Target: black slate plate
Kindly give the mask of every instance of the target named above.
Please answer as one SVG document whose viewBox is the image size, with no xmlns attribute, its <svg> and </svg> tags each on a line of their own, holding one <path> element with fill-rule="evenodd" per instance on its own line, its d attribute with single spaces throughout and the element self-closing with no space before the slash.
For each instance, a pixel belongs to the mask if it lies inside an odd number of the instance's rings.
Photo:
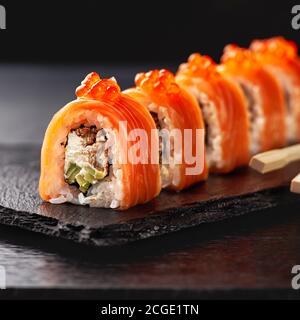
<svg viewBox="0 0 300 320">
<path fill-rule="evenodd" d="M 226 176 L 211 176 L 208 181 L 181 193 L 162 192 L 160 196 L 148 204 L 132 208 L 126 211 L 116 211 L 108 209 L 100 209 L 71 205 L 52 205 L 41 201 L 37 192 L 39 173 L 39 147 L 33 146 L 0 146 L 0 224 L 18 227 L 47 235 L 68 239 L 77 242 L 97 246 L 106 246 L 117 245 L 169 233 L 208 222 L 219 221 L 251 212 L 255 212 L 280 205 L 300 203 L 300 196 L 291 194 L 288 189 L 289 182 L 298 172 L 300 168 L 299 163 L 295 163 L 284 169 L 276 172 L 267 174 L 263 176 L 247 168 Z"/>
</svg>

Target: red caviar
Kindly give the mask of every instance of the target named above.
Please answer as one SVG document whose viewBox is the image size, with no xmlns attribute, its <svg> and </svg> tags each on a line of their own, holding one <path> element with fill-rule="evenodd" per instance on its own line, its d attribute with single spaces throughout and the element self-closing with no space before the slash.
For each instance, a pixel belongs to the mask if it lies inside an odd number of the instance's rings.
<svg viewBox="0 0 300 320">
<path fill-rule="evenodd" d="M 270 55 L 278 58 L 293 59 L 297 58 L 298 49 L 296 43 L 292 41 L 287 40 L 282 37 L 275 37 L 265 40 L 256 40 L 251 43 L 251 49 L 258 53 L 266 55 Z"/>
<path fill-rule="evenodd" d="M 95 71 L 86 76 L 86 78 L 82 81 L 80 86 L 76 90 L 76 95 L 78 98 L 82 98 L 96 100 L 106 99 L 113 100 L 119 96 L 121 92 L 120 88 L 117 83 L 113 78 L 109 79 L 101 79 L 99 75 Z"/>
<path fill-rule="evenodd" d="M 175 81 L 174 74 L 167 70 L 164 69 L 160 70 L 156 70 L 150 71 L 146 73 L 140 73 L 136 75 L 135 80 L 136 85 L 144 90 L 149 93 L 153 92 L 157 94 L 175 94 L 179 93 L 180 89 Z"/>
<path fill-rule="evenodd" d="M 190 55 L 187 62 L 180 65 L 179 70 L 180 73 L 188 76 L 199 77 L 208 79 L 209 78 L 218 76 L 217 67 L 216 63 L 208 56 L 202 55 L 198 53 L 193 53 L 195 54 Z"/>
<path fill-rule="evenodd" d="M 238 65 L 239 67 L 249 69 L 249 68 L 254 69 L 261 66 L 260 65 L 260 64 L 256 53 L 248 49 L 242 48 L 237 46 L 237 45 L 232 44 L 225 46 L 223 57 L 222 55 L 221 61 L 224 65 L 225 63 L 227 67 L 234 66 L 234 67 Z"/>
</svg>

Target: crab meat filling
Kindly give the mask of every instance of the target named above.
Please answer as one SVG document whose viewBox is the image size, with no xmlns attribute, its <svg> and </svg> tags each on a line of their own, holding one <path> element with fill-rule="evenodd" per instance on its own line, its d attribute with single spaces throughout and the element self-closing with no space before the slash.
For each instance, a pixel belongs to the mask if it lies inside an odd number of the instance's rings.
<svg viewBox="0 0 300 320">
<path fill-rule="evenodd" d="M 105 144 L 107 140 L 105 129 L 98 130 L 95 126 L 87 127 L 83 125 L 69 133 L 65 150 L 65 164 L 64 169 L 65 179 L 68 184 L 77 186 L 82 193 L 87 193 L 91 186 L 95 185 L 109 174 L 109 164 L 108 153 L 105 148 Z"/>
</svg>

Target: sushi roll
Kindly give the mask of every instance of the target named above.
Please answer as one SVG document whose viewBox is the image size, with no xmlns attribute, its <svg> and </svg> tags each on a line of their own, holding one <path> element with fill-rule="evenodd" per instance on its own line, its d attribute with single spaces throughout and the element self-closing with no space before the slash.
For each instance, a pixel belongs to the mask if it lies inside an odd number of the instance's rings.
<svg viewBox="0 0 300 320">
<path fill-rule="evenodd" d="M 221 60 L 222 62 L 221 66 L 222 72 L 228 76 L 238 84 L 243 91 L 247 101 L 248 112 L 250 121 L 251 145 L 250 149 L 252 154 L 282 147 L 287 143 L 287 131 L 285 119 L 286 117 L 286 106 L 284 98 L 284 94 L 279 82 L 267 69 L 263 63 L 258 59 L 256 54 L 250 50 L 241 48 L 235 45 L 226 46 Z"/>
<path fill-rule="evenodd" d="M 300 65 L 297 46 L 294 42 L 288 41 L 281 37 L 276 37 L 271 39 L 261 40 L 256 40 L 251 43 L 250 49 L 254 51 L 257 55 L 257 57 L 266 67 L 279 82 L 283 88 L 287 111 L 286 114 L 286 122 L 288 142 L 290 143 L 295 142 L 300 140 Z"/>
<path fill-rule="evenodd" d="M 152 157 L 150 143 L 141 144 L 140 154 L 144 159 L 140 161 L 126 161 L 127 155 L 135 156 L 133 147 L 137 145 L 135 139 L 124 139 L 135 129 L 142 129 L 148 139 L 152 139 L 158 146 L 158 138 L 154 121 L 147 109 L 122 92 L 114 79 L 101 79 L 97 73 L 90 73 L 76 90 L 77 100 L 69 103 L 55 114 L 49 125 L 45 134 L 41 155 L 41 173 L 39 187 L 41 198 L 46 201 L 56 204 L 67 202 L 95 207 L 101 207 L 117 209 L 126 209 L 135 205 L 147 202 L 157 196 L 161 189 L 161 185 L 159 165 L 150 161 Z"/>
<path fill-rule="evenodd" d="M 210 171 L 220 173 L 228 173 L 241 166 L 247 165 L 250 157 L 249 148 L 249 123 L 247 113 L 246 100 L 239 86 L 223 75 L 216 64 L 208 57 L 197 53 L 190 56 L 187 62 L 180 66 L 176 76 L 177 82 L 191 92 L 196 98 L 202 111 L 206 128 L 206 143 L 207 159 Z"/>
<path fill-rule="evenodd" d="M 194 97 L 176 83 L 174 75 L 170 71 L 164 70 L 154 70 L 147 73 L 141 73 L 136 76 L 135 81 L 136 87 L 123 92 L 132 97 L 149 110 L 159 130 L 160 140 L 160 155 L 159 159 L 161 170 L 162 187 L 176 191 L 182 190 L 198 182 L 206 179 L 208 174 L 205 157 L 204 134 L 204 123 L 197 102 Z M 165 143 L 169 138 L 169 146 Z M 190 152 L 185 153 L 186 149 Z"/>
</svg>

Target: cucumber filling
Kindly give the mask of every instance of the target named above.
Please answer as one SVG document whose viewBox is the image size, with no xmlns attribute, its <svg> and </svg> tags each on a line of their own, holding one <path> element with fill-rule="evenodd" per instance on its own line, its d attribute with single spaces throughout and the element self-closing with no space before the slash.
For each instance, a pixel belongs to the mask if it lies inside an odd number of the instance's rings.
<svg viewBox="0 0 300 320">
<path fill-rule="evenodd" d="M 91 186 L 97 184 L 107 176 L 109 172 L 109 166 L 107 153 L 105 150 L 105 144 L 107 140 L 104 128 L 98 131 L 95 126 L 88 127 L 84 126 L 81 126 L 77 129 L 70 131 L 65 149 L 65 166 L 64 170 L 65 180 L 68 184 L 77 186 L 80 191 L 85 194 L 87 193 Z"/>
</svg>

